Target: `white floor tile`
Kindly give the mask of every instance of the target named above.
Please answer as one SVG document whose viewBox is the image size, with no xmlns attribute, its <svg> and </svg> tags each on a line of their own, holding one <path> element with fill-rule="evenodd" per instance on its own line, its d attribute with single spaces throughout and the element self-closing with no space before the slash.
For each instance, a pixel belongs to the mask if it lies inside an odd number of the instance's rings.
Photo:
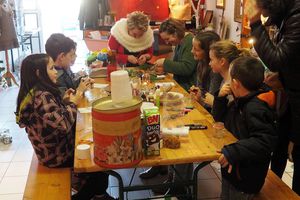
<svg viewBox="0 0 300 200">
<path fill-rule="evenodd" d="M 6 119 L 5 121 L 1 121 L 0 119 L 0 128 L 1 130 L 6 122 Z"/>
<path fill-rule="evenodd" d="M 11 162 L 13 157 L 16 152 L 16 150 L 3 150 L 5 151 L 0 151 L 0 162 Z"/>
<path fill-rule="evenodd" d="M 289 172 L 287 173 L 293 172 L 293 170 L 294 166 L 292 162 L 288 161 L 286 167 L 285 172 Z"/>
<path fill-rule="evenodd" d="M 287 173 L 292 179 L 293 177 L 293 172 L 284 172 Z"/>
<path fill-rule="evenodd" d="M 32 161 L 28 161 L 26 162 L 11 162 L 4 176 L 5 177 L 24 176 L 27 176 L 28 174 L 31 162 Z"/>
<path fill-rule="evenodd" d="M 12 150 L 16 151 L 20 146 L 22 142 L 20 139 L 20 138 L 12 136 L 12 140 L 13 140 L 11 144 L 6 144 L 0 143 L 0 151 L 5 151 Z"/>
<path fill-rule="evenodd" d="M 31 143 L 27 136 L 25 136 L 21 145 L 22 149 L 31 150 L 33 150 L 32 144 Z"/>
<path fill-rule="evenodd" d="M 6 194 L 4 195 L 0 195 L 0 199 L 3 200 L 22 200 L 23 198 L 23 194 Z"/>
<path fill-rule="evenodd" d="M 0 195 L 3 194 L 22 194 L 24 193 L 25 185 L 26 187 L 27 176 L 20 176 L 18 177 L 4 177 L 1 182 L 0 185 Z"/>
<path fill-rule="evenodd" d="M 33 150 L 32 146 L 31 148 L 25 148 L 24 149 L 23 144 L 17 151 L 12 160 L 13 162 L 24 161 L 29 161 L 29 163 L 32 159 L 33 154 Z"/>
<path fill-rule="evenodd" d="M 4 163 L 0 163 L 0 181 L 1 183 L 2 178 L 7 170 L 9 166 L 10 163 L 8 162 L 2 162 Z"/>
<path fill-rule="evenodd" d="M 292 187 L 292 179 L 290 175 L 286 173 L 284 173 L 282 178 L 283 182 L 289 186 L 291 189 Z"/>
</svg>

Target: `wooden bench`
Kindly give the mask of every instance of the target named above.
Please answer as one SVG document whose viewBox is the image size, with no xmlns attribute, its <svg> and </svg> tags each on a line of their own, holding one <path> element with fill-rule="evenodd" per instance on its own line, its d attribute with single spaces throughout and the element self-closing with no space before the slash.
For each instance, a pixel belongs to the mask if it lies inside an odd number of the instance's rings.
<svg viewBox="0 0 300 200">
<path fill-rule="evenodd" d="M 67 168 L 48 168 L 43 166 L 39 164 L 36 156 L 34 153 L 32 160 L 24 193 L 23 200 L 41 200 L 45 199 L 50 200 L 71 200 L 71 169 Z"/>
<path fill-rule="evenodd" d="M 290 188 L 276 175 L 270 170 L 269 170 L 265 183 L 262 189 L 258 195 L 253 199 L 258 200 L 299 200 L 300 198 L 294 191 Z"/>
</svg>

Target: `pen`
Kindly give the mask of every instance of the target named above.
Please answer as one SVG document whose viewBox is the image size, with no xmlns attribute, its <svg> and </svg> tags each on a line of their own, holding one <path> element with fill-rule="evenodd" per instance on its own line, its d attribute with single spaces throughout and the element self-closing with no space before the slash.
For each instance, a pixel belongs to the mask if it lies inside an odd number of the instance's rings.
<svg viewBox="0 0 300 200">
<path fill-rule="evenodd" d="M 207 129 L 207 126 L 206 125 L 196 124 L 186 124 L 183 126 L 186 126 L 190 128 L 190 130 L 203 130 Z"/>
</svg>

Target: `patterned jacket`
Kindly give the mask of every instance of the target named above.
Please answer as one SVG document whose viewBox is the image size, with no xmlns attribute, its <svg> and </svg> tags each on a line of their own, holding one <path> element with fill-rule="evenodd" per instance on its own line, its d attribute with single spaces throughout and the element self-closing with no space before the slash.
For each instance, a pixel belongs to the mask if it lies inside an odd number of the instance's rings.
<svg viewBox="0 0 300 200">
<path fill-rule="evenodd" d="M 25 128 L 32 145 L 40 163 L 41 164 L 48 167 L 64 167 L 68 163 L 72 162 L 74 155 L 75 128 L 76 112 L 76 105 L 72 103 L 66 105 L 52 94 L 46 91 L 39 91 L 41 90 L 34 91 L 32 90 L 21 103 L 20 110 L 17 116 L 17 122 L 21 128 Z"/>
</svg>

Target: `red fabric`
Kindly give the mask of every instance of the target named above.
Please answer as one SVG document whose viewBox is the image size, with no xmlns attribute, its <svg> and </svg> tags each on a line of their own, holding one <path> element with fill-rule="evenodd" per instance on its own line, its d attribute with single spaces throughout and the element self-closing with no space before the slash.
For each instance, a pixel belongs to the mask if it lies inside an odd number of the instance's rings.
<svg viewBox="0 0 300 200">
<path fill-rule="evenodd" d="M 162 21 L 168 18 L 169 16 L 168 0 L 109 0 L 112 12 L 116 14 L 116 20 L 118 20 L 121 18 L 126 18 L 127 14 L 132 12 L 135 11 L 142 11 L 146 14 L 150 16 L 150 20 L 155 21 Z"/>
<path fill-rule="evenodd" d="M 140 109 L 135 109 L 137 110 L 130 111 L 130 112 L 114 114 L 104 113 L 99 112 L 96 110 L 94 111 L 93 109 L 92 113 L 92 117 L 97 120 L 105 121 L 116 122 L 129 120 L 136 117 L 136 116 L 140 116 Z"/>
<path fill-rule="evenodd" d="M 124 47 L 117 41 L 115 37 L 111 35 L 109 38 L 108 45 L 111 50 L 116 50 L 117 53 L 116 58 L 118 63 L 127 63 L 127 61 L 128 55 L 124 54 Z M 140 51 L 140 55 L 145 54 L 150 54 L 151 57 L 153 53 L 153 47 L 151 47 L 147 49 L 141 52 Z"/>
</svg>

